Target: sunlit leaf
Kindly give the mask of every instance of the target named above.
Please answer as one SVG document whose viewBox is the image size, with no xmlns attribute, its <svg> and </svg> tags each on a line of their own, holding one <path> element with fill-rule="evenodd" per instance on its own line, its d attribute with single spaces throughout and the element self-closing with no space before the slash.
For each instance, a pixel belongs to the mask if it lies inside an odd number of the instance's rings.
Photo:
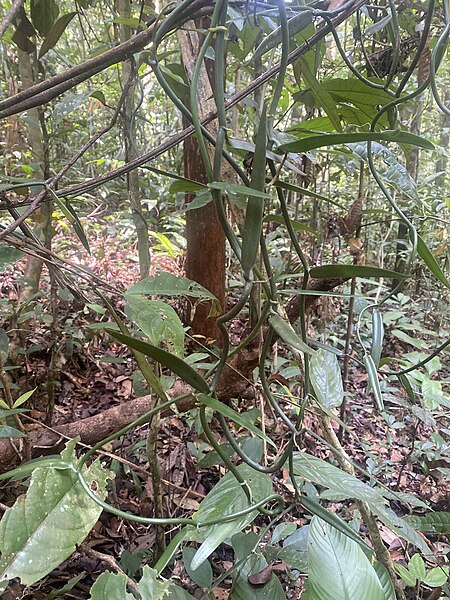
<svg viewBox="0 0 450 600">
<path fill-rule="evenodd" d="M 344 397 L 342 377 L 338 361 L 336 355 L 319 348 L 313 355 L 310 360 L 310 375 L 311 381 L 316 397 L 320 404 L 329 409 L 335 408 L 341 405 Z"/>
</svg>

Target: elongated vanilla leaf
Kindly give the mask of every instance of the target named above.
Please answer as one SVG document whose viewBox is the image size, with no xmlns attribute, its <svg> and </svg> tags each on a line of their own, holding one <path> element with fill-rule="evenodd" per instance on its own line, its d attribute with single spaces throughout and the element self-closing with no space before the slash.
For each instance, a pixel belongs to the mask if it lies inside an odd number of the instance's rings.
<svg viewBox="0 0 450 600">
<path fill-rule="evenodd" d="M 150 276 L 143 279 L 126 291 L 126 296 L 137 294 L 142 295 L 171 296 L 187 296 L 205 299 L 206 300 L 216 300 L 216 297 L 208 290 L 196 282 L 184 277 L 178 276 L 168 272 L 162 272 L 154 276 Z"/>
<path fill-rule="evenodd" d="M 245 509 L 250 505 L 241 485 L 229 471 L 208 494 L 202 502 L 195 518 L 200 523 L 223 517 Z M 257 515 L 259 511 L 255 510 L 229 522 L 198 528 L 189 533 L 190 538 L 203 543 L 197 551 L 191 563 L 191 569 L 196 570 L 220 544 L 245 528 Z M 248 484 L 252 494 L 253 503 L 259 502 L 272 493 L 272 483 L 270 477 L 255 470 L 244 463 L 237 467 L 242 476 Z"/>
<path fill-rule="evenodd" d="M 370 562 L 359 545 L 321 519 L 313 516 L 308 537 L 308 569 L 307 594 L 308 600 L 354 600 L 362 597 L 366 600 L 386 600 L 384 592 L 379 579 Z"/>
<path fill-rule="evenodd" d="M 97 521 L 102 510 L 100 506 L 87 496 L 78 480 L 77 474 L 69 469 L 56 469 L 52 467 L 37 467 L 33 472 L 27 495 L 19 497 L 14 506 L 5 512 L 0 523 L 0 546 L 2 553 L 0 564 L 0 583 L 18 577 L 24 585 L 31 585 L 49 573 L 73 553 L 78 545 L 83 541 Z M 106 495 L 106 481 L 111 478 L 111 473 L 103 468 L 98 460 L 83 472 L 86 482 L 90 485 L 95 482 L 96 493 L 103 499 Z M 75 464 L 74 443 L 72 440 L 61 454 L 63 460 Z"/>
<path fill-rule="evenodd" d="M 184 329 L 180 319 L 174 309 L 166 302 L 149 299 L 143 296 L 131 294 L 127 296 L 127 308 L 126 313 L 131 319 L 148 337 L 153 345 L 158 346 L 164 341 L 170 351 L 174 352 L 177 356 L 182 357 L 184 352 Z"/>
<path fill-rule="evenodd" d="M 134 600 L 134 596 L 130 593 L 126 593 L 127 582 L 127 578 L 125 574 L 113 573 L 106 571 L 99 576 L 91 588 L 89 600 Z"/>
<path fill-rule="evenodd" d="M 309 355 L 312 355 L 316 352 L 306 345 L 301 338 L 297 334 L 291 325 L 278 315 L 273 315 L 269 320 L 270 324 L 283 341 L 290 347 Z"/>
<path fill-rule="evenodd" d="M 210 392 L 209 386 L 202 376 L 198 373 L 184 361 L 173 354 L 135 338 L 118 332 L 111 329 L 105 329 L 111 336 L 123 343 L 169 368 L 186 382 L 199 392 L 207 394 Z"/>
<path fill-rule="evenodd" d="M 250 431 L 273 446 L 275 446 L 274 442 L 267 436 L 247 418 L 244 417 L 233 409 L 215 398 L 204 394 L 198 394 L 197 398 L 199 402 L 218 412 L 227 418 Z"/>
<path fill-rule="evenodd" d="M 338 361 L 336 355 L 323 349 L 318 349 L 313 355 L 310 360 L 310 375 L 311 381 L 317 400 L 324 406 L 329 409 L 335 408 L 341 405 L 344 397 L 342 377 Z"/>
</svg>

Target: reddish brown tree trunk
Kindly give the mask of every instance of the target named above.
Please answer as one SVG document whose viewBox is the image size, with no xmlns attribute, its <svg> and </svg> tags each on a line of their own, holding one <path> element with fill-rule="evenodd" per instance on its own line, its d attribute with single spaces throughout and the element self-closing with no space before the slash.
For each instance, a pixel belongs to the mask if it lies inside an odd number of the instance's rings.
<svg viewBox="0 0 450 600">
<path fill-rule="evenodd" d="M 214 294 L 218 298 L 223 310 L 225 302 L 225 238 L 223 230 L 219 222 L 214 204 L 211 202 L 205 206 L 186 213 L 186 234 L 187 242 L 186 265 L 186 276 L 202 285 Z M 185 177 L 199 182 L 206 183 L 206 174 L 199 150 L 197 139 L 193 135 L 184 142 L 184 169 Z M 197 305 L 191 316 L 191 325 L 194 333 L 202 335 L 209 339 L 216 339 L 220 344 L 220 333 L 217 327 L 216 317 L 208 317 L 211 307 L 209 301 Z M 191 201 L 193 197 L 190 193 L 186 200 Z"/>
</svg>

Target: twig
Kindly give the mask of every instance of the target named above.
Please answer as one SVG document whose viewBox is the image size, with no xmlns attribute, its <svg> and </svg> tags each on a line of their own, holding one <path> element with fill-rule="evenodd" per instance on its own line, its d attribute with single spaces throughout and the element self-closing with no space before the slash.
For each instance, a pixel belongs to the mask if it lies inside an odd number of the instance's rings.
<svg viewBox="0 0 450 600">
<path fill-rule="evenodd" d="M 10 10 L 3 21 L 0 25 L 0 39 L 2 38 L 6 30 L 11 23 L 14 19 L 24 2 L 24 0 L 15 0 Z"/>
</svg>

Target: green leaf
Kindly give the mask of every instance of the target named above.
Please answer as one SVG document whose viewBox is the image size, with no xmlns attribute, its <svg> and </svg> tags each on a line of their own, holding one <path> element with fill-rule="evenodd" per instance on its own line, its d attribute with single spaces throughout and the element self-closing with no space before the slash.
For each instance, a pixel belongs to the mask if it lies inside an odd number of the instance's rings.
<svg viewBox="0 0 450 600">
<path fill-rule="evenodd" d="M 322 349 L 318 349 L 313 355 L 310 360 L 310 378 L 317 399 L 319 403 L 329 409 L 335 408 L 341 405 L 344 397 L 342 377 L 337 357 L 333 354 Z"/>
<path fill-rule="evenodd" d="M 26 392 L 19 397 L 13 404 L 13 408 L 17 408 L 26 402 L 32 395 L 36 390 L 38 388 L 34 388 L 33 390 Z"/>
<path fill-rule="evenodd" d="M 310 272 L 311 277 L 320 279 L 337 278 L 347 278 L 360 277 L 364 278 L 379 277 L 404 280 L 410 277 L 407 275 L 386 269 L 375 267 L 358 265 L 330 264 L 312 268 Z"/>
<path fill-rule="evenodd" d="M 411 558 L 408 564 L 408 568 L 411 574 L 416 577 L 419 581 L 423 581 L 426 575 L 426 569 L 424 561 L 420 555 L 421 554 L 415 553 Z"/>
<path fill-rule="evenodd" d="M 364 600 L 385 600 L 385 596 L 376 572 L 361 548 L 358 544 L 317 517 L 313 517 L 310 527 L 308 542 L 308 567 L 307 594 L 308 600 L 354 600 L 361 597 L 361 593 L 363 589 Z"/>
<path fill-rule="evenodd" d="M 19 430 L 13 427 L 6 425 L 1 425 L 0 423 L 0 439 L 13 438 L 15 439 L 20 438 L 26 437 L 26 434 Z"/>
<path fill-rule="evenodd" d="M 127 575 L 120 573 L 113 573 L 106 571 L 99 576 L 91 588 L 89 600 L 134 600 L 134 596 L 131 594 L 126 592 L 127 584 Z"/>
<path fill-rule="evenodd" d="M 429 249 L 422 237 L 418 236 L 417 252 L 422 259 L 425 263 L 429 270 L 431 271 L 438 281 L 440 281 L 446 288 L 450 289 L 450 282 L 441 269 L 434 256 Z"/>
<path fill-rule="evenodd" d="M 11 246 L 7 246 L 0 242 L 0 272 L 3 272 L 5 269 L 7 267 L 23 257 L 24 253 Z"/>
<path fill-rule="evenodd" d="M 376 142 L 372 142 L 371 149 L 372 155 L 378 158 L 377 169 L 379 176 L 390 185 L 413 200 L 419 202 L 416 183 L 404 165 L 399 162 L 394 153 L 385 146 Z M 346 144 L 357 158 L 368 163 L 368 148 L 366 143 L 360 143 L 356 144 Z"/>
<path fill-rule="evenodd" d="M 210 563 L 206 560 L 194 570 L 191 567 L 192 560 L 196 552 L 195 548 L 185 547 L 182 554 L 185 568 L 190 578 L 201 588 L 208 588 L 211 586 L 213 579 L 212 569 Z"/>
<path fill-rule="evenodd" d="M 186 179 L 178 179 L 173 181 L 169 188 L 169 193 L 192 192 L 196 192 L 202 190 L 207 189 L 207 186 L 201 183 L 192 180 Z"/>
<path fill-rule="evenodd" d="M 281 26 L 279 26 L 266 36 L 256 49 L 249 62 L 249 63 L 253 63 L 281 43 L 282 35 Z M 293 37 L 312 23 L 312 14 L 311 10 L 304 10 L 287 21 L 289 37 L 291 40 Z"/>
<path fill-rule="evenodd" d="M 383 343 L 384 334 L 383 317 L 381 313 L 378 308 L 374 308 L 372 312 L 372 333 L 371 354 L 375 367 L 378 368 L 380 362 Z"/>
<path fill-rule="evenodd" d="M 279 579 L 274 573 L 268 573 L 269 580 L 258 587 L 249 583 L 248 578 L 253 575 L 259 573 L 268 567 L 267 561 L 261 553 L 258 551 L 246 556 L 247 560 L 241 566 L 234 578 L 232 591 L 230 596 L 230 600 L 287 600 Z M 235 549 L 236 555 L 238 560 L 245 561 L 245 556 L 238 552 L 237 535 L 233 537 L 233 549 Z"/>
<path fill-rule="evenodd" d="M 264 204 L 259 197 L 248 194 L 248 199 L 242 235 L 242 246 L 241 261 L 244 277 L 247 281 L 249 275 L 255 263 L 259 248 L 264 212 Z M 248 191 L 252 189 L 263 195 L 265 183 L 267 132 L 267 123 L 266 106 L 264 106 L 260 119 L 258 130 L 256 136 L 255 155 L 254 153 L 251 182 Z"/>
<path fill-rule="evenodd" d="M 416 348 L 421 349 L 428 349 L 428 344 L 426 341 L 416 337 L 413 337 L 404 332 L 397 329 L 395 329 L 390 333 L 402 341 Z"/>
<path fill-rule="evenodd" d="M 213 182 L 207 185 L 211 189 L 217 189 L 225 193 L 234 194 L 247 197 L 247 196 L 264 200 L 267 199 L 272 199 L 272 195 L 268 193 L 245 186 L 226 182 Z"/>
<path fill-rule="evenodd" d="M 381 392 L 381 390 L 377 374 L 377 370 L 374 362 L 370 354 L 364 354 L 364 362 L 368 376 L 369 380 L 369 384 L 368 389 L 370 388 L 374 395 L 378 410 L 381 412 L 384 410 L 384 404 Z"/>
<path fill-rule="evenodd" d="M 392 581 L 390 576 L 386 568 L 379 562 L 375 560 L 374 568 L 384 592 L 385 600 L 396 600 L 396 596 Z"/>
<path fill-rule="evenodd" d="M 119 341 L 149 357 L 170 369 L 188 384 L 198 391 L 205 394 L 209 394 L 210 390 L 206 381 L 193 369 L 185 362 L 176 356 L 157 347 L 127 335 L 118 332 L 111 329 L 105 329 L 110 335 Z"/>
<path fill-rule="evenodd" d="M 145 295 L 168 296 L 176 297 L 181 296 L 194 297 L 209 300 L 217 300 L 213 294 L 205 288 L 196 282 L 184 277 L 179 276 L 164 271 L 154 276 L 150 276 L 143 279 L 133 286 L 128 289 L 126 293 L 127 297 L 134 294 Z"/>
<path fill-rule="evenodd" d="M 343 133 L 315 135 L 280 145 L 280 149 L 286 152 L 297 152 L 295 153 L 307 152 L 314 149 L 326 146 L 333 146 L 345 144 L 372 141 L 387 141 L 410 144 L 427 149 L 433 150 L 434 146 L 431 142 L 417 135 L 407 132 L 399 130 L 388 130 L 380 132 Z"/>
<path fill-rule="evenodd" d="M 39 60 L 52 48 L 56 45 L 67 26 L 73 18 L 78 12 L 71 12 L 61 16 L 54 24 L 48 34 L 45 38 L 39 52 Z"/>
<path fill-rule="evenodd" d="M 424 584 L 434 588 L 436 587 L 440 587 L 447 583 L 449 576 L 449 566 L 438 566 L 440 567 L 435 567 L 429 571 L 423 579 Z"/>
<path fill-rule="evenodd" d="M 164 341 L 167 345 L 168 350 L 176 354 L 177 356 L 182 357 L 184 352 L 184 329 L 180 319 L 175 311 L 170 305 L 163 301 L 150 300 L 143 296 L 132 294 L 126 295 L 127 302 L 126 313 L 132 320 L 150 340 L 153 345 L 158 346 Z"/>
<path fill-rule="evenodd" d="M 147 565 L 144 565 L 142 577 L 138 584 L 138 590 L 143 600 L 163 600 L 169 596 L 169 582 L 158 578 L 157 575 L 158 575 L 157 571 L 151 568 Z"/>
<path fill-rule="evenodd" d="M 402 565 L 397 563 L 396 562 L 395 567 L 401 578 L 407 586 L 414 587 L 416 584 L 417 580 L 415 576 L 411 574 L 409 570 Z"/>
<path fill-rule="evenodd" d="M 431 532 L 443 534 L 450 534 L 450 512 L 431 512 L 422 517 L 417 516 L 407 517 L 406 520 L 414 529 L 425 532 Z"/>
<path fill-rule="evenodd" d="M 3 328 L 0 328 L 0 356 L 2 363 L 5 363 L 7 359 L 9 351 L 9 340 L 8 336 L 6 332 Z"/>
<path fill-rule="evenodd" d="M 335 493 L 339 494 L 341 499 L 350 498 L 356 498 L 367 502 L 372 512 L 386 525 L 400 536 L 411 542 L 425 553 L 429 552 L 428 547 L 421 537 L 412 528 L 409 521 L 399 518 L 391 509 L 386 506 L 386 500 L 379 491 L 365 484 L 355 477 L 330 464 L 307 453 L 294 452 L 293 458 L 294 470 L 295 475 L 331 490 Z"/>
<path fill-rule="evenodd" d="M 316 231 L 315 231 L 307 225 L 291 218 L 290 222 L 294 230 L 301 231 L 305 231 L 317 237 L 318 235 Z M 263 220 L 263 222 L 275 222 L 280 224 L 285 225 L 285 221 L 282 215 L 266 215 Z"/>
<path fill-rule="evenodd" d="M 91 254 L 88 240 L 84 232 L 83 227 L 80 221 L 78 216 L 71 205 L 67 199 L 63 200 L 57 196 L 57 194 L 50 190 L 53 199 L 73 227 L 75 232 L 79 238 L 83 246 L 89 254 Z"/>
<path fill-rule="evenodd" d="M 102 510 L 84 491 L 75 472 L 69 469 L 56 469 L 52 467 L 38 467 L 34 469 L 26 496 L 19 497 L 13 507 L 5 512 L 0 523 L 0 546 L 2 550 L 2 557 L 0 561 L 0 582 L 19 577 L 23 585 L 31 585 L 49 573 L 71 555 L 88 534 L 98 519 Z M 112 475 L 101 465 L 100 461 L 96 461 L 82 472 L 88 485 L 95 483 L 97 495 L 101 498 L 106 497 L 106 482 Z M 71 441 L 61 454 L 62 460 L 76 465 L 77 461 L 74 451 L 75 441 Z"/>
<path fill-rule="evenodd" d="M 196 516 L 198 521 L 203 522 L 223 517 L 242 510 L 248 507 L 249 503 L 240 483 L 235 478 L 229 471 L 208 494 L 202 502 Z M 189 533 L 191 539 L 199 541 L 204 540 L 191 562 L 191 568 L 195 569 L 204 562 L 213 551 L 225 540 L 231 538 L 234 534 L 243 530 L 259 513 L 255 510 L 232 521 L 203 528 L 191 529 Z M 244 463 L 236 467 L 251 489 L 253 502 L 259 502 L 272 493 L 272 483 L 270 477 L 254 470 Z"/>
<path fill-rule="evenodd" d="M 196 396 L 200 403 L 218 412 L 227 418 L 233 421 L 242 427 L 246 428 L 257 436 L 273 446 L 275 446 L 274 442 L 268 437 L 253 423 L 249 419 L 237 412 L 235 410 L 211 396 L 200 394 Z"/>
<path fill-rule="evenodd" d="M 274 315 L 270 317 L 269 322 L 275 331 L 280 337 L 289 347 L 309 355 L 314 355 L 315 351 L 305 344 L 301 338 L 296 333 L 292 326 L 278 315 Z"/>
<path fill-rule="evenodd" d="M 301 56 L 297 59 L 301 69 L 301 74 L 306 84 L 313 93 L 317 106 L 325 111 L 336 130 L 336 131 L 341 132 L 342 128 L 338 110 L 335 102 L 331 95 L 322 85 L 317 79 L 310 67 L 305 57 Z"/>
<path fill-rule="evenodd" d="M 52 28 L 59 14 L 59 9 L 55 0 L 31 0 L 30 6 L 31 20 L 37 31 L 44 37 L 48 35 Z"/>
</svg>

